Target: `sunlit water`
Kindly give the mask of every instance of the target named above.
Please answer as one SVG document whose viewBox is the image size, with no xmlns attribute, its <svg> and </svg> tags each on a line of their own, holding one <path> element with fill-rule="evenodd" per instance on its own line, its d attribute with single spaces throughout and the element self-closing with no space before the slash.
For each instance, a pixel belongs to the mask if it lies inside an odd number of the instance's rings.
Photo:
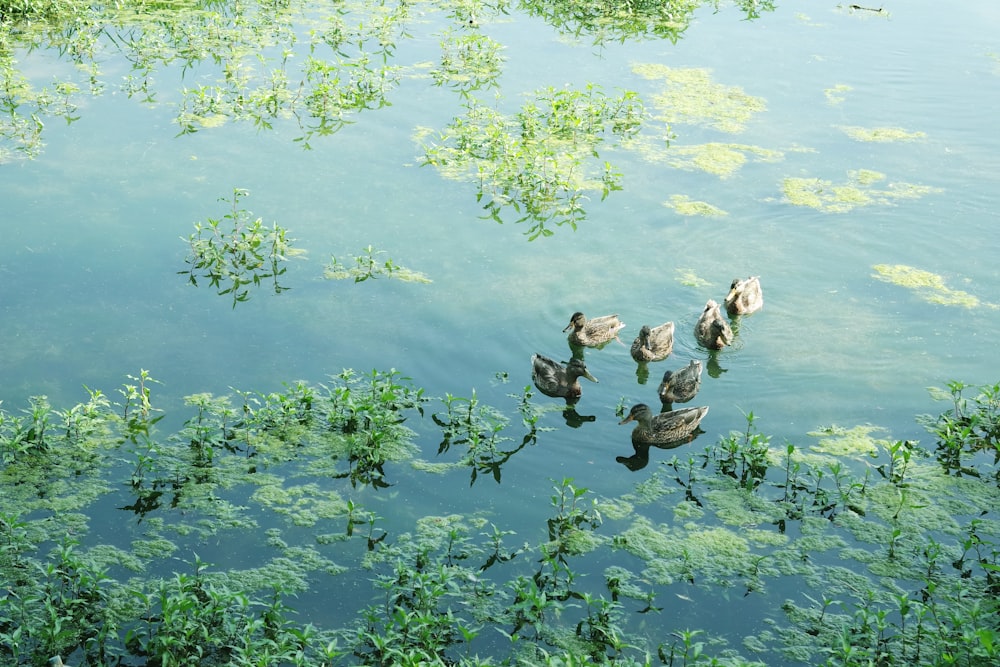
<svg viewBox="0 0 1000 667">
<path fill-rule="evenodd" d="M 476 396 L 517 421 L 514 398 L 528 384 L 531 353 L 568 359 L 564 328 L 573 312 L 618 313 L 627 324 L 621 340 L 585 357 L 599 384 L 586 383 L 578 411 L 595 419 L 570 429 L 557 411 L 545 416 L 546 432 L 504 466 L 501 484 L 483 478 L 470 487 L 466 470 L 431 479 L 404 466 L 390 468 L 391 492 L 358 491 L 394 530 L 407 530 L 423 514 L 483 511 L 525 531 L 520 540 L 542 540 L 553 480 L 569 477 L 604 498 L 624 494 L 676 452 L 652 450 L 649 465 L 633 473 L 614 459 L 631 454 L 628 427 L 617 425 L 616 405 L 658 401 L 654 390 L 663 372 L 709 356 L 693 342 L 692 327 L 707 298 L 721 300 L 733 277 L 761 275 L 765 309 L 741 322 L 737 345 L 718 354 L 695 403 L 711 407 L 695 449 L 745 427 L 747 411 L 776 443 L 810 444 L 809 431 L 828 425 L 874 424 L 890 439 L 927 438 L 913 415 L 940 410 L 925 389 L 955 379 L 981 384 L 998 380 L 995 333 L 1000 327 L 996 211 L 1000 209 L 1000 141 L 994 112 L 1000 107 L 999 10 L 990 2 L 966 3 L 960 10 L 925 1 L 892 8 L 891 18 L 827 7 L 785 8 L 750 23 L 734 11 L 704 12 L 678 43 L 646 41 L 596 47 L 560 36 L 526 16 L 480 17 L 480 29 L 506 46 L 501 105 L 514 109 L 536 87 L 597 83 L 607 91 L 632 89 L 649 102 L 661 85 L 633 73 L 635 62 L 710 69 L 713 80 L 767 101 L 738 134 L 676 123 L 674 146 L 729 141 L 785 151 L 780 162 L 748 162 L 728 179 L 653 162 L 621 148 L 601 153 L 624 172 L 624 191 L 591 203 L 579 229 L 558 228 L 554 237 L 528 243 L 520 226 L 483 221 L 472 184 L 445 180 L 431 167 L 420 167 L 417 127 L 440 128 L 462 111 L 454 94 L 409 77 L 389 96 L 394 106 L 354 116 L 355 123 L 302 151 L 290 126 L 262 132 L 237 123 L 179 138 L 168 106 L 148 107 L 113 91 L 86 100 L 74 125 L 48 124 L 41 156 L 0 166 L 2 199 L 0 397 L 9 412 L 22 408 L 27 396 L 45 394 L 57 408 L 85 399 L 84 385 L 113 395 L 128 375 L 147 368 L 157 380 L 153 401 L 179 424 L 183 396 L 197 392 L 272 391 L 298 379 L 317 384 L 343 369 L 397 368 L 432 395 Z M 291 261 L 280 297 L 261 290 L 239 306 L 180 277 L 192 223 L 221 215 L 234 187 L 248 188 L 253 214 L 287 227 L 306 256 Z M 857 168 L 883 172 L 887 180 L 938 188 L 922 197 L 833 214 L 791 204 L 781 194 L 783 177 L 815 177 L 843 184 Z M 434 280 L 426 285 L 379 279 L 356 284 L 322 278 L 329 256 L 350 257 L 369 245 Z M 929 303 L 907 288 L 875 279 L 876 264 L 902 264 L 940 275 L 949 287 L 976 295 L 984 304 L 974 309 Z M 650 365 L 648 381 L 640 385 L 627 347 L 641 326 L 671 320 L 677 324 L 678 341 L 670 359 Z M 406 65 L 435 58 L 440 16 L 433 16 L 399 52 Z M 876 143 L 850 139 L 842 126 L 897 127 L 927 135 L 917 141 Z M 663 204 L 675 193 L 710 202 L 730 213 L 724 218 L 683 217 Z M 441 433 L 428 421 L 414 425 L 424 460 L 435 461 Z M 199 555 L 226 566 L 231 555 L 223 545 Z M 94 523 L 110 528 L 130 518 L 113 512 Z M 694 288 L 680 281 L 684 270 L 708 283 Z M 848 85 L 835 102 L 824 91 Z M 51 64 L 36 54 L 39 77 Z"/>
</svg>

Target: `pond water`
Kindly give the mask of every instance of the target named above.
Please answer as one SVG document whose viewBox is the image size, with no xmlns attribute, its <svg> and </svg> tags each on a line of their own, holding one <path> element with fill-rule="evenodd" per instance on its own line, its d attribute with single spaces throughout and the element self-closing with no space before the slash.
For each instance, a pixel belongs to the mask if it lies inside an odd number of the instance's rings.
<svg viewBox="0 0 1000 667">
<path fill-rule="evenodd" d="M 821 429 L 870 425 L 875 439 L 933 441 L 914 415 L 945 410 L 926 390 L 957 380 L 980 386 L 1000 378 L 995 333 L 999 328 L 997 213 L 1000 207 L 1000 139 L 994 116 L 1000 104 L 1000 6 L 979 0 L 954 8 L 917 1 L 877 12 L 830 3 L 779 7 L 751 21 L 735 6 L 702 7 L 677 41 L 630 35 L 597 43 L 592 32 L 531 14 L 545 2 L 505 7 L 414 3 L 400 23 L 386 62 L 399 68 L 383 108 L 352 112 L 339 132 L 307 139 L 293 117 L 277 117 L 269 130 L 232 118 L 178 137 L 182 91 L 220 80 L 212 63 L 156 65 L 152 103 L 126 94 L 120 85 L 135 71 L 104 35 L 99 37 L 102 95 L 74 95 L 76 121 L 47 117 L 36 157 L 24 158 L 9 138 L 0 161 L 2 312 L 0 407 L 15 415 L 41 394 L 58 410 L 87 399 L 86 386 L 121 401 L 118 389 L 145 368 L 154 379 L 151 401 L 165 416 L 156 433 L 172 434 L 194 413 L 183 398 L 196 393 L 279 392 L 298 381 L 317 386 L 345 370 L 396 369 L 430 397 L 423 416 L 409 414 L 416 454 L 385 465 L 387 489 L 316 474 L 315 487 L 375 513 L 390 542 L 417 529 L 421 516 L 476 516 L 512 532 L 511 545 L 543 543 L 554 490 L 565 478 L 611 507 L 677 473 L 668 465 L 746 428 L 749 412 L 779 458 L 788 442 L 808 450 Z M 598 178 L 606 160 L 621 174 L 619 191 L 586 190 L 577 227 L 547 223 L 552 235 L 529 240 L 530 223 L 506 205 L 499 224 L 485 217 L 473 166 L 460 178 L 423 160 L 470 99 L 507 116 L 534 102 L 539 90 L 582 91 L 590 83 L 610 98 L 632 90 L 646 107 L 642 130 L 623 141 L 610 132 L 570 178 Z M 524 435 L 517 409 L 536 352 L 565 361 L 571 355 L 563 330 L 575 310 L 591 316 L 617 313 L 626 324 L 620 340 L 584 355 L 598 384 L 584 383 L 578 423 L 568 424 L 555 400 L 534 393 L 531 404 L 544 408 L 536 438 L 503 464 L 499 481 L 486 471 L 471 485 L 469 467 L 427 472 L 435 464 L 456 462 L 456 451 L 440 452 L 442 396 L 475 397 L 510 420 L 503 448 L 514 449 Z M 766 594 L 748 595 L 738 586 L 665 583 L 633 553 L 605 546 L 573 563 L 599 589 L 608 567 L 632 568 L 664 609 L 656 615 L 627 614 L 623 623 L 655 646 L 685 628 L 703 628 L 749 658 L 772 664 L 822 661 L 814 655 L 750 649 L 743 638 L 761 635 L 802 581 L 773 576 Z M 225 215 L 235 187 L 250 192 L 239 203 L 257 217 L 285 228 L 302 254 L 288 258 L 280 295 L 263 284 L 242 304 L 184 276 L 194 224 Z M 696 441 L 671 450 L 653 448 L 647 464 L 632 470 L 615 459 L 634 454 L 619 408 L 643 401 L 659 408 L 656 387 L 663 370 L 680 368 L 694 358 L 707 366 L 696 404 L 711 407 Z M 256 506 L 245 486 L 218 490 L 219 497 L 249 508 L 257 527 L 173 536 L 181 561 L 198 556 L 220 570 L 256 567 L 272 550 L 260 537 L 270 527 L 291 545 L 342 530 L 343 518 L 304 525 Z M 358 566 L 368 550 L 356 541 L 323 552 L 349 572 L 336 576 L 312 571 L 293 606 L 321 628 L 343 626 L 377 595 Z M 462 96 L 453 85 L 434 86 L 433 71 L 448 35 L 483 35 L 497 42 L 503 60 L 494 84 Z M 766 305 L 739 322 L 735 345 L 711 354 L 694 342 L 693 325 L 708 299 L 722 300 L 733 278 L 760 275 Z M 125 487 L 92 503 L 81 543 L 127 545 L 150 534 L 150 520 L 180 520 L 166 507 L 137 518 Z M 425 274 L 427 283 L 378 277 L 358 283 L 323 276 L 332 256 L 349 265 L 370 246 L 382 260 Z M 643 324 L 676 323 L 675 351 L 642 374 L 627 349 Z M 15 49 L 18 70 L 39 88 L 77 71 L 53 49 Z M 631 508 L 665 533 L 684 531 L 677 483 L 662 498 Z M 300 15 L 290 73 L 306 63 L 308 29 L 326 25 L 322 7 Z M 636 526 L 628 515 L 606 517 L 605 537 Z M 110 483 L 118 489 L 134 463 L 123 453 Z M 725 214 L 701 215 L 682 208 L 685 200 L 708 203 Z M 151 576 L 177 570 L 177 561 L 151 559 Z M 500 635 L 479 640 L 478 652 L 502 651 Z M 844 456 L 843 463 L 861 475 L 866 457 Z M 370 11 L 359 2 L 344 9 L 352 20 Z M 692 518 L 707 527 L 728 524 L 708 516 Z M 776 531 L 749 521 L 737 530 Z"/>
</svg>

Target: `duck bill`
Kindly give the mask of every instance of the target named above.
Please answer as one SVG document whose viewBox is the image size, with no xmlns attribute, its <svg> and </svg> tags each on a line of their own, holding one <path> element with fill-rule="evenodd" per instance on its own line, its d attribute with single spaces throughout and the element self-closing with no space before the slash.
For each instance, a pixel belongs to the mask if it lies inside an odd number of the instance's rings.
<svg viewBox="0 0 1000 667">
<path fill-rule="evenodd" d="M 597 378 L 592 375 L 589 371 L 587 371 L 583 374 L 583 378 L 584 377 L 591 381 L 595 383 L 599 382 Z"/>
<path fill-rule="evenodd" d="M 574 326 L 573 322 L 570 322 L 563 330 L 563 332 L 566 332 L 573 328 Z"/>
<path fill-rule="evenodd" d="M 629 422 L 633 421 L 633 416 L 630 414 L 621 421 L 620 420 L 619 425 L 623 425 Z"/>
</svg>

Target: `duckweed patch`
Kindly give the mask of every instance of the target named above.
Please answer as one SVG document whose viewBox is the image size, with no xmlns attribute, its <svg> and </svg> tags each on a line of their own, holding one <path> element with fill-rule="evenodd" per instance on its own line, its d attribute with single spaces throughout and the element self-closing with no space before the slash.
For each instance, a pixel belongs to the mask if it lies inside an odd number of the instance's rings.
<svg viewBox="0 0 1000 667">
<path fill-rule="evenodd" d="M 647 79 L 662 82 L 664 88 L 652 97 L 654 106 L 658 113 L 653 119 L 664 121 L 670 125 L 679 124 L 703 125 L 728 133 L 739 133 L 755 114 L 766 110 L 766 103 L 763 99 L 749 95 L 737 86 L 726 86 L 713 81 L 710 70 L 698 68 L 674 68 L 654 63 L 637 63 L 632 66 L 633 72 Z"/>
<path fill-rule="evenodd" d="M 910 289 L 921 299 L 930 303 L 949 306 L 957 306 L 971 309 L 983 306 L 995 309 L 998 305 L 983 302 L 977 297 L 964 291 L 951 289 L 946 285 L 943 277 L 928 271 L 905 265 L 895 265 L 879 264 L 872 267 L 876 273 L 872 276 L 879 280 Z"/>
<path fill-rule="evenodd" d="M 799 206 L 805 206 L 824 212 L 839 213 L 848 212 L 860 206 L 891 205 L 902 199 L 914 199 L 941 191 L 936 187 L 897 182 L 889 184 L 886 189 L 875 189 L 874 185 L 885 180 L 885 175 L 871 170 L 856 170 L 848 173 L 848 181 L 839 185 L 827 180 L 816 178 L 785 178 L 783 182 L 783 190 L 786 202 Z"/>
<path fill-rule="evenodd" d="M 685 195 L 672 195 L 670 200 L 664 203 L 664 205 L 675 210 L 678 214 L 686 216 L 719 217 L 728 216 L 727 212 L 706 202 L 694 200 Z"/>
</svg>

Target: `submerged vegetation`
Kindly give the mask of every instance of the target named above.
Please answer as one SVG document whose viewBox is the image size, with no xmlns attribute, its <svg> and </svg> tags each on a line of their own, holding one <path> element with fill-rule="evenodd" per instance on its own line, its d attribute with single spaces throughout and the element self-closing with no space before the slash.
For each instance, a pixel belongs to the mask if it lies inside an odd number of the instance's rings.
<svg viewBox="0 0 1000 667">
<path fill-rule="evenodd" d="M 0 568 L 7 592 L 0 600 L 0 660 L 7 665 L 38 664 L 57 653 L 76 664 L 404 664 L 994 664 L 1000 656 L 1000 524 L 992 517 L 1000 508 L 1000 385 L 973 387 L 957 381 L 930 393 L 949 407 L 939 415 L 917 417 L 931 435 L 930 445 L 879 438 L 875 426 L 831 427 L 812 433 L 817 442 L 777 443 L 758 430 L 759 417 L 749 412 L 746 429 L 673 455 L 623 497 L 599 497 L 569 479 L 553 480 L 547 521 L 522 539 L 489 512 L 382 517 L 378 496 L 431 475 L 486 472 L 499 485 L 504 464 L 544 439 L 546 411 L 533 403 L 531 388 L 512 396 L 516 423 L 475 396 L 433 399 L 395 369 L 361 374 L 348 370 L 315 387 L 298 381 L 275 393 L 196 394 L 185 398 L 187 418 L 175 434 L 160 434 L 155 379 L 145 370 L 121 386 L 118 401 L 95 389 L 84 402 L 61 411 L 37 395 L 17 414 L 0 409 Z M 764 604 L 760 623 L 746 635 L 685 613 L 691 604 L 728 605 L 737 613 L 744 600 Z M 434 472 L 419 459 L 427 431 L 439 430 L 439 458 L 460 447 L 460 462 Z M 307 604 L 318 586 L 325 601 L 344 591 L 336 613 L 297 615 L 293 597 Z M 242 555 L 221 570 L 209 555 L 222 543 L 239 544 Z M 133 520 L 124 527 L 97 516 L 113 507 Z M 426 423 L 427 406 L 439 399 L 441 406 Z"/>
</svg>

